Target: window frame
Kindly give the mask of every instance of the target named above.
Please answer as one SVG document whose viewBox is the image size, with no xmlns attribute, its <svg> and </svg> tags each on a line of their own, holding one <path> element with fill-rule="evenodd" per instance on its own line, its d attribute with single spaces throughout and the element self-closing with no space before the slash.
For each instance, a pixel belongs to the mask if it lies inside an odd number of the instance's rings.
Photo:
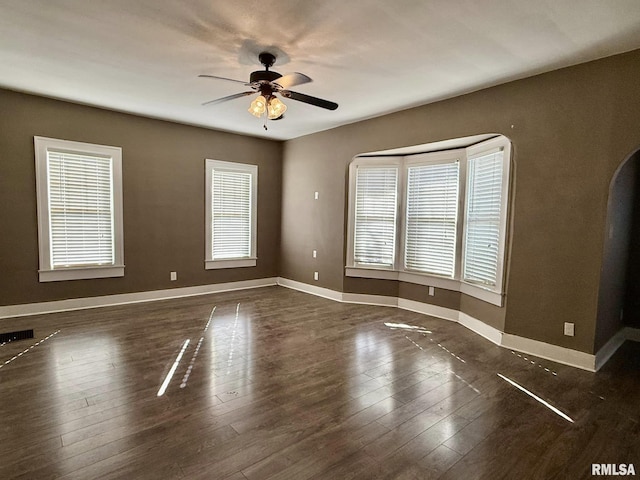
<svg viewBox="0 0 640 480">
<path fill-rule="evenodd" d="M 398 268 L 398 232 L 399 234 L 398 221 L 401 212 L 400 207 L 402 200 L 399 195 L 401 190 L 401 186 L 404 181 L 403 174 L 401 166 L 402 162 L 397 158 L 389 157 L 358 157 L 353 160 L 349 166 L 350 187 L 348 202 L 348 220 L 350 228 L 348 230 L 348 244 L 352 247 L 347 250 L 347 264 L 364 271 L 379 272 L 395 272 Z M 361 166 L 374 166 L 380 168 L 396 168 L 398 172 L 396 186 L 396 234 L 394 250 L 394 258 L 393 265 L 385 267 L 383 266 L 372 266 L 369 264 L 360 264 L 355 261 L 355 223 L 356 189 L 357 169 Z M 384 276 L 375 278 L 388 278 Z"/>
<path fill-rule="evenodd" d="M 508 220 L 510 212 L 511 143 L 507 137 L 500 135 L 467 147 L 409 155 L 377 156 L 356 156 L 349 166 L 348 222 L 347 227 L 347 249 L 345 275 L 351 277 L 387 279 L 458 291 L 498 306 L 504 305 L 505 288 L 506 256 L 508 237 Z M 451 162 L 455 158 L 459 159 L 460 166 L 458 184 L 458 213 L 456 225 L 456 242 L 454 276 L 450 277 L 407 269 L 404 264 L 407 220 L 408 168 L 413 166 Z M 498 149 L 502 149 L 504 153 L 503 160 L 501 223 L 499 249 L 498 281 L 495 288 L 468 282 L 463 279 L 464 258 L 466 231 L 467 172 L 468 160 Z M 399 171 L 397 226 L 397 234 L 395 254 L 395 262 L 393 268 L 379 268 L 365 267 L 355 264 L 353 260 L 354 239 L 355 177 L 356 168 L 361 165 L 386 167 L 397 164 Z"/>
<path fill-rule="evenodd" d="M 102 145 L 37 136 L 34 136 L 34 144 L 36 179 L 38 237 L 39 253 L 39 282 L 44 282 L 119 277 L 124 276 L 124 246 L 123 223 L 122 178 L 122 149 L 118 147 Z M 111 159 L 112 205 L 113 251 L 114 264 L 61 267 L 53 267 L 51 249 L 49 196 L 48 151 L 64 152 Z"/>
<path fill-rule="evenodd" d="M 205 270 L 216 269 L 250 267 L 256 266 L 257 262 L 257 209 L 258 165 L 240 163 L 209 159 L 205 159 Z M 212 216 L 212 202 L 213 198 L 212 185 L 212 174 L 214 170 L 219 170 L 246 173 L 251 174 L 251 251 L 249 257 L 243 257 L 220 259 L 213 259 Z"/>
<path fill-rule="evenodd" d="M 402 194 L 402 217 L 400 226 L 401 252 L 399 265 L 401 272 L 407 275 L 422 275 L 447 280 L 453 280 L 460 278 L 461 264 L 458 253 L 462 245 L 460 233 L 463 225 L 462 220 L 464 213 L 464 195 L 461 186 L 466 180 L 466 162 L 464 162 L 465 149 L 453 149 L 445 151 L 406 156 L 402 166 L 403 175 Z M 455 244 L 453 276 L 440 275 L 407 268 L 405 260 L 406 252 L 408 213 L 408 168 L 426 165 L 437 165 L 459 162 L 458 183 L 458 199 L 456 225 L 456 239 Z"/>
<path fill-rule="evenodd" d="M 465 259 L 464 254 L 466 250 L 466 231 L 467 219 L 464 219 L 461 251 L 462 269 L 460 273 L 461 292 L 477 297 L 494 304 L 499 299 L 501 305 L 505 287 L 505 269 L 508 235 L 508 220 L 510 213 L 510 185 L 511 159 L 511 143 L 504 137 L 498 137 L 467 148 L 467 161 L 498 151 L 502 150 L 503 154 L 502 166 L 501 197 L 499 235 L 496 275 L 497 279 L 496 286 L 492 288 L 465 280 L 463 273 Z M 465 182 L 465 204 L 463 208 L 466 213 L 467 192 L 469 178 Z"/>
</svg>

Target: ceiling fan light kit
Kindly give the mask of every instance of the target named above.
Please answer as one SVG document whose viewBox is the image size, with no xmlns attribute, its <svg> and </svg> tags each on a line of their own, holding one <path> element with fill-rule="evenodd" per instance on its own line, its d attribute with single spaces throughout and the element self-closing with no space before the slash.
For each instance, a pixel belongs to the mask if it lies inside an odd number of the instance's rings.
<svg viewBox="0 0 640 480">
<path fill-rule="evenodd" d="M 256 99 L 252 101 L 249 109 L 248 110 L 251 114 L 259 118 L 266 112 L 267 112 L 268 119 L 272 120 L 277 119 L 283 115 L 287 109 L 287 106 L 272 94 L 267 100 L 263 95 L 259 95 Z"/>
<path fill-rule="evenodd" d="M 248 83 L 238 80 L 211 75 L 200 75 L 200 77 L 229 81 L 243 84 L 253 90 L 231 95 L 203 103 L 203 105 L 212 105 L 254 94 L 259 93 L 258 97 L 251 102 L 248 112 L 258 118 L 266 114 L 266 119 L 273 120 L 280 120 L 288 108 L 280 99 L 276 97 L 276 93 L 287 98 L 330 110 L 338 109 L 337 103 L 289 90 L 290 87 L 311 82 L 311 78 L 303 74 L 295 72 L 283 76 L 279 73 L 268 69 L 275 63 L 276 58 L 272 53 L 262 52 L 257 58 L 266 69 L 252 72 Z M 265 123 L 264 128 L 267 128 Z"/>
</svg>

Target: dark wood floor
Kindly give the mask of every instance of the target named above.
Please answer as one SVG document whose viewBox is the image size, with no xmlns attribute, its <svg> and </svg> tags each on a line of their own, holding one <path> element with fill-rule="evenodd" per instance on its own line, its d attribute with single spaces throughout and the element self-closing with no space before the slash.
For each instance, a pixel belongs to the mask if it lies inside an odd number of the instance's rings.
<svg viewBox="0 0 640 480">
<path fill-rule="evenodd" d="M 342 304 L 278 287 L 175 300 L 3 320 L 1 331 L 34 327 L 36 338 L 0 346 L 0 479 L 226 479 L 235 480 L 296 479 L 566 479 L 591 478 L 591 463 L 632 463 L 640 470 L 640 344 L 627 342 L 601 372 L 593 374 L 499 348 L 457 324 L 391 308 Z M 548 402 L 575 422 L 570 422 L 503 379 L 499 373 Z M 186 348 L 164 395 L 157 394 L 188 338 Z"/>
</svg>

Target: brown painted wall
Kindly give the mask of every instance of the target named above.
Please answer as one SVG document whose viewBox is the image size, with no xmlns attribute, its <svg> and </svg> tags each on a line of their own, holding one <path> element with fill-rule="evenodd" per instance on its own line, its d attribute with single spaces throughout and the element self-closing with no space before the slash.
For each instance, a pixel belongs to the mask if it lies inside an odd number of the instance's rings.
<svg viewBox="0 0 640 480">
<path fill-rule="evenodd" d="M 313 272 L 319 271 L 319 285 L 342 292 L 342 278 L 344 270 L 344 250 L 343 235 L 345 207 L 344 203 L 346 166 L 348 162 L 337 160 L 348 154 L 334 150 L 341 144 L 338 140 L 335 145 L 331 144 L 332 138 L 325 139 L 326 132 L 284 143 L 284 158 L 296 160 L 283 162 L 282 222 L 286 222 L 281 239 L 281 261 L 280 266 L 281 276 L 307 283 L 314 283 Z M 312 249 L 317 249 L 317 259 L 312 258 Z M 320 194 L 318 200 L 313 199 L 316 191 Z M 341 129 L 331 131 L 339 133 Z"/>
<path fill-rule="evenodd" d="M 314 271 L 321 273 L 318 285 L 337 290 L 370 293 L 389 291 L 389 285 L 377 283 L 372 289 L 344 278 L 347 165 L 356 154 L 484 133 L 501 133 L 512 139 L 514 150 L 514 196 L 506 307 L 500 309 L 460 294 L 459 309 L 507 332 L 592 353 L 596 342 L 596 321 L 609 182 L 617 166 L 640 145 L 640 86 L 640 51 L 634 51 L 362 122 L 281 143 L 159 121 L 0 90 L 0 223 L 2 230 L 0 237 L 0 305 L 23 303 L 206 284 L 279 275 L 312 284 Z M 38 265 L 33 144 L 33 135 L 123 146 L 125 247 L 125 278 L 42 283 L 37 282 Z M 203 265 L 204 235 L 204 159 L 208 158 L 259 164 L 258 264 L 256 268 L 205 271 Z M 423 292 L 398 283 L 398 295 L 405 298 L 421 297 Z M 564 337 L 561 329 L 564 321 L 576 323 L 576 337 Z M 178 282 L 168 281 L 170 270 L 178 271 Z M 457 304 L 458 300 L 441 298 L 445 305 Z M 313 259 L 310 250 L 317 249 L 319 258 Z"/>
<path fill-rule="evenodd" d="M 7 91 L 0 90 L 0 242 L 0 305 L 5 305 L 171 288 L 277 276 L 279 263 L 282 143 L 150 119 Z M 118 146 L 123 148 L 123 199 L 124 205 L 125 277 L 119 278 L 39 283 L 33 135 Z M 205 158 L 256 164 L 259 168 L 258 203 L 258 259 L 256 267 L 226 270 L 204 270 L 204 170 Z M 169 282 L 169 271 L 178 271 L 178 281 Z"/>
<path fill-rule="evenodd" d="M 429 304 L 455 310 L 460 310 L 461 293 L 441 288 L 434 288 L 434 296 L 429 296 L 427 286 L 404 282 L 399 282 L 399 298 L 406 299 Z"/>
<path fill-rule="evenodd" d="M 506 308 L 496 306 L 465 294 L 461 294 L 460 303 L 460 311 L 489 325 L 501 331 L 505 332 L 505 317 L 507 310 Z"/>
<path fill-rule="evenodd" d="M 483 133 L 500 133 L 512 139 L 515 167 L 513 215 L 506 307 L 502 309 L 486 308 L 484 321 L 492 325 L 503 325 L 506 332 L 590 353 L 594 352 L 596 316 L 609 183 L 616 168 L 640 143 L 640 50 L 482 90 L 455 98 L 349 125 L 286 142 L 284 150 L 281 276 L 313 284 L 313 268 L 321 274 L 317 285 L 342 291 L 345 283 L 346 179 L 348 163 L 359 153 L 413 145 Z M 564 321 L 576 323 L 576 337 L 563 337 Z M 477 305 L 461 300 L 461 309 L 480 311 Z M 319 259 L 314 263 L 309 252 L 313 247 L 319 250 Z M 313 201 L 313 191 L 320 191 L 320 200 Z"/>
<path fill-rule="evenodd" d="M 344 286 L 344 292 L 360 294 L 367 294 L 383 296 L 399 297 L 399 282 L 395 280 L 373 279 L 354 277 L 345 277 Z"/>
</svg>

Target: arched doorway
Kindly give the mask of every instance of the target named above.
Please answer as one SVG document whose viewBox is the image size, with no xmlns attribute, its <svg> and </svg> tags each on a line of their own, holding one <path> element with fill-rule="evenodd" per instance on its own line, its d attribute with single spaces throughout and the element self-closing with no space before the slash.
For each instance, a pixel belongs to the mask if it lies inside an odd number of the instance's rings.
<svg viewBox="0 0 640 480">
<path fill-rule="evenodd" d="M 596 353 L 614 335 L 625 326 L 640 328 L 640 149 L 638 149 L 623 162 L 614 175 L 610 185 L 607 213 L 603 262 L 600 280 L 595 345 Z"/>
</svg>

